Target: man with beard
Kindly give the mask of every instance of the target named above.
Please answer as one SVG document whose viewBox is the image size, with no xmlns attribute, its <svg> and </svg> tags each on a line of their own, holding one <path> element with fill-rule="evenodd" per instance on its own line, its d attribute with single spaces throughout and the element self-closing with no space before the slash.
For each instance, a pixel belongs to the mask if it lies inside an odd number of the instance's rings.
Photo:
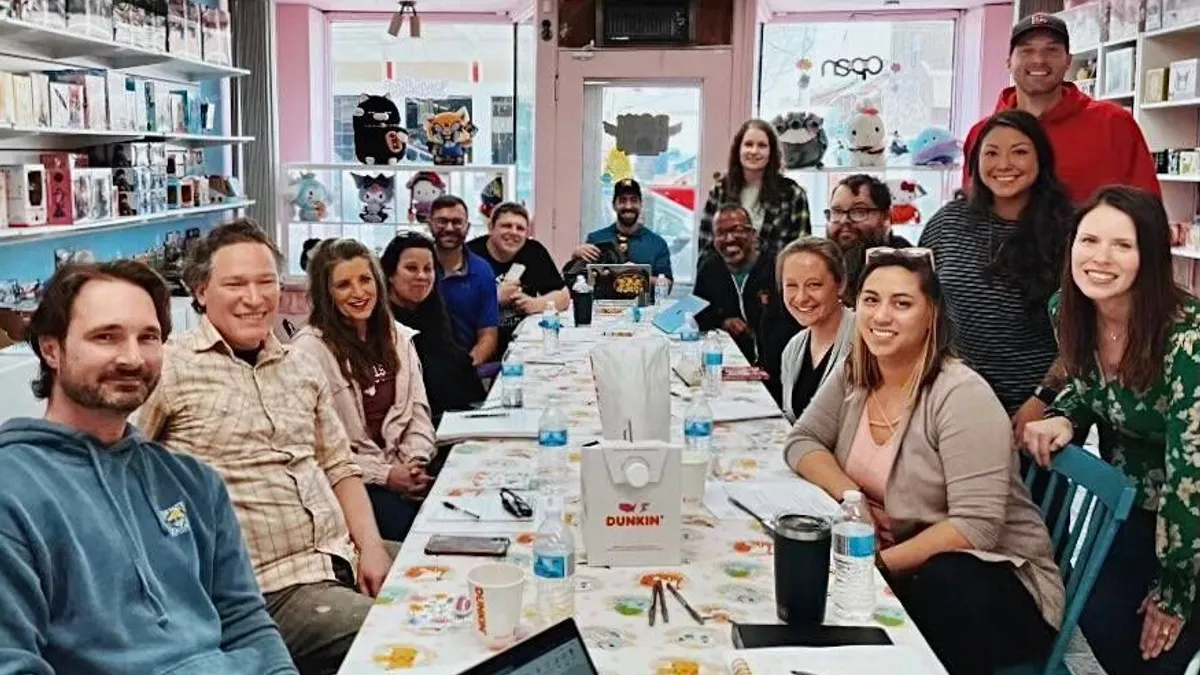
<svg viewBox="0 0 1200 675">
<path fill-rule="evenodd" d="M 618 219 L 613 224 L 589 233 L 585 243 L 576 248 L 566 273 L 569 278 L 588 264 L 603 263 L 609 264 L 632 263 L 650 265 L 652 277 L 664 276 L 669 279 L 673 279 L 669 246 L 661 236 L 642 225 L 641 220 L 643 202 L 641 188 L 637 181 L 630 177 L 616 182 L 613 191 L 613 207 Z"/>
<path fill-rule="evenodd" d="M 829 206 L 824 212 L 828 222 L 826 235 L 837 244 L 843 255 L 847 276 L 846 291 L 842 301 L 848 306 L 853 307 L 860 274 L 864 268 L 866 250 L 879 246 L 898 248 L 908 248 L 912 244 L 900 236 L 892 234 L 889 216 L 892 199 L 887 185 L 874 176 L 863 174 L 855 174 L 845 178 L 836 185 L 831 195 Z"/>
<path fill-rule="evenodd" d="M 0 623 L 0 673 L 227 673 L 237 675 L 296 674 L 294 665 L 259 592 L 230 500 L 219 475 L 195 458 L 175 454 L 150 441 L 125 420 L 157 387 L 163 359 L 163 342 L 170 330 L 170 296 L 164 280 L 142 263 L 120 261 L 103 264 L 70 264 L 54 274 L 28 328 L 29 341 L 40 362 L 40 374 L 33 386 L 36 396 L 48 399 L 44 420 L 13 419 L 0 428 Z"/>
<path fill-rule="evenodd" d="M 442 195 L 433 201 L 430 208 L 429 226 L 437 249 L 437 283 L 451 321 L 454 337 L 461 347 L 469 352 L 475 367 L 485 363 L 496 357 L 499 340 L 499 307 L 494 273 L 487 261 L 470 251 L 464 244 L 469 225 L 467 207 L 461 198 L 453 195 Z"/>
</svg>

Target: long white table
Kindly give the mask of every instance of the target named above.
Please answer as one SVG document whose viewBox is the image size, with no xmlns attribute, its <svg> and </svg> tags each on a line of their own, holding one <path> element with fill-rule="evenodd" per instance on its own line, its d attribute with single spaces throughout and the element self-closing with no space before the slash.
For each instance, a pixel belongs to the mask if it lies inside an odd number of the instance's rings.
<svg viewBox="0 0 1200 675">
<path fill-rule="evenodd" d="M 727 673 L 722 656 L 730 648 L 731 622 L 776 623 L 773 587 L 773 543 L 751 519 L 720 520 L 699 512 L 684 516 L 684 566 L 655 568 L 577 568 L 576 619 L 599 670 L 616 675 L 715 675 Z M 462 443 L 454 449 L 400 553 L 379 596 L 340 671 L 341 675 L 366 675 L 411 670 L 427 673 L 458 673 L 491 655 L 475 635 L 470 620 L 453 606 L 466 592 L 466 573 L 483 559 L 424 555 L 425 543 L 433 532 L 470 534 L 479 530 L 468 523 L 456 526 L 431 519 L 441 502 L 503 487 L 521 487 L 535 471 L 535 441 L 494 440 Z M 594 344 L 572 342 L 562 346 L 563 366 L 526 365 L 525 405 L 538 407 L 556 393 L 569 418 L 573 484 L 568 486 L 567 520 L 576 528 L 576 539 L 582 549 L 578 476 L 579 446 L 600 437 L 600 422 L 587 352 Z M 714 434 L 725 481 L 798 480 L 783 463 L 781 450 L 788 426 L 780 413 L 778 418 L 718 425 Z M 945 671 L 884 581 L 877 575 L 878 606 L 873 624 L 884 627 L 894 642 L 917 651 L 932 675 L 945 675 Z M 701 627 L 669 598 L 670 622 L 648 627 L 649 586 L 657 576 L 680 581 L 684 597 L 709 620 Z M 507 560 L 531 570 L 532 525 L 509 528 L 490 522 L 487 534 L 497 533 L 496 525 L 513 540 Z M 722 396 L 775 406 L 763 385 L 752 382 L 725 382 Z M 681 435 L 684 385 L 676 380 L 672 393 L 673 433 Z M 532 575 L 525 591 L 525 631 L 538 630 Z M 726 338 L 726 363 L 745 364 L 732 341 Z M 523 343 L 528 359 L 540 353 L 540 342 Z M 614 326 L 615 318 L 597 317 L 596 330 Z M 634 328 L 641 333 L 657 330 L 644 323 Z M 829 602 L 827 622 L 837 623 Z M 499 396 L 498 385 L 492 391 L 493 403 Z"/>
</svg>

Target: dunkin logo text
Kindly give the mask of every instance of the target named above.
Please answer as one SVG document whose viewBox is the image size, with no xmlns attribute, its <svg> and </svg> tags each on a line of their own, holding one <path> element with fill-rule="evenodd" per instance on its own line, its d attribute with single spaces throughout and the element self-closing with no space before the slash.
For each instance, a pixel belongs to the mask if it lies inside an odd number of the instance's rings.
<svg viewBox="0 0 1200 675">
<path fill-rule="evenodd" d="M 486 604 L 484 598 L 484 590 L 480 587 L 474 588 L 474 599 L 477 629 L 483 634 L 487 635 Z"/>
<path fill-rule="evenodd" d="M 662 515 L 645 514 L 651 505 L 647 502 L 638 503 L 619 503 L 618 507 L 622 514 L 607 516 L 605 521 L 606 527 L 657 527 L 661 525 Z"/>
</svg>

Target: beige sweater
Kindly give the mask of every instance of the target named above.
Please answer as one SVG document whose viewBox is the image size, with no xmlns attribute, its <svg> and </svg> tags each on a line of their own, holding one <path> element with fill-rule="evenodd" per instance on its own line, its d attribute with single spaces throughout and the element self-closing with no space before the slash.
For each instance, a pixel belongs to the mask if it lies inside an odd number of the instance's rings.
<svg viewBox="0 0 1200 675">
<path fill-rule="evenodd" d="M 948 519 L 973 546 L 968 552 L 983 560 L 1012 563 L 1049 624 L 1057 628 L 1063 619 L 1064 591 L 1046 527 L 1019 474 L 1017 457 L 1011 447 L 1011 424 L 1001 404 L 982 377 L 960 362 L 951 360 L 918 400 L 911 416 L 898 431 L 901 441 L 883 500 L 897 541 L 902 542 L 935 524 Z M 832 452 L 839 465 L 844 467 L 867 400 L 865 391 L 847 386 L 844 364 L 839 364 L 802 414 L 787 438 L 784 453 L 787 464 L 794 469 L 801 458 L 811 452 Z"/>
<path fill-rule="evenodd" d="M 393 330 L 400 365 L 395 377 L 395 400 L 383 422 L 382 433 L 386 448 L 378 447 L 367 431 L 361 391 L 357 382 L 348 382 L 342 373 L 331 350 L 327 347 L 318 329 L 307 326 L 296 335 L 292 343 L 295 348 L 311 355 L 319 362 L 330 384 L 336 411 L 350 438 L 356 461 L 362 470 L 364 483 L 375 485 L 385 485 L 391 464 L 416 456 L 431 458 L 435 449 L 435 436 L 418 356 L 415 347 L 399 325 Z"/>
</svg>

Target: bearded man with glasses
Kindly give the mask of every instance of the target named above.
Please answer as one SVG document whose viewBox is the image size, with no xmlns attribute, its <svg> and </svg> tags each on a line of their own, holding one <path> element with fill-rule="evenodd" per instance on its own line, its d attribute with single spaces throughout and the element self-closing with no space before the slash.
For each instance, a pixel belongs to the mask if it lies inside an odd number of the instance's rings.
<svg viewBox="0 0 1200 675">
<path fill-rule="evenodd" d="M 824 211 L 827 222 L 827 237 L 835 242 L 842 251 L 847 273 L 846 296 L 843 300 L 847 306 L 853 305 L 855 291 L 861 271 L 864 267 L 866 250 L 874 247 L 885 246 L 896 249 L 908 247 L 912 244 L 903 238 L 892 233 L 889 216 L 892 200 L 888 187 L 878 178 L 865 174 L 855 174 L 845 178 L 836 185 L 830 197 L 829 207 Z"/>
</svg>

